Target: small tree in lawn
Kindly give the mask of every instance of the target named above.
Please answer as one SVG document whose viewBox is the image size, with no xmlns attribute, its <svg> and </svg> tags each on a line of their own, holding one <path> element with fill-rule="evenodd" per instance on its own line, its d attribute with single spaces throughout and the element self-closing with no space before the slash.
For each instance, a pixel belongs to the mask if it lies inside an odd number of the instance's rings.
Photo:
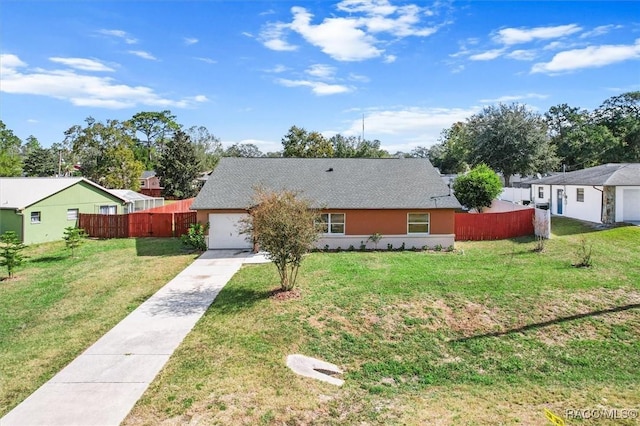
<svg viewBox="0 0 640 426">
<path fill-rule="evenodd" d="M 83 229 L 75 227 L 66 227 L 63 238 L 65 241 L 66 247 L 71 250 L 71 256 L 74 257 L 75 253 L 75 249 L 79 247 L 83 243 L 87 236 L 87 235 Z"/>
<path fill-rule="evenodd" d="M 464 175 L 457 177 L 453 183 L 453 189 L 456 197 L 460 203 L 470 209 L 475 209 L 480 213 L 484 207 L 491 206 L 492 201 L 502 192 L 502 184 L 498 175 L 490 168 L 484 164 L 480 164 Z"/>
<path fill-rule="evenodd" d="M 241 224 L 241 232 L 252 236 L 254 242 L 267 252 L 268 258 L 274 262 L 280 276 L 281 289 L 288 292 L 294 288 L 302 258 L 312 247 L 319 237 L 320 227 L 318 223 L 318 212 L 312 208 L 310 201 L 298 198 L 293 191 L 273 192 L 258 190 L 255 196 L 255 205 L 249 209 L 251 215 Z"/>
<path fill-rule="evenodd" d="M 24 258 L 21 252 L 26 247 L 20 240 L 14 231 L 7 231 L 0 236 L 0 266 L 6 266 L 7 268 L 9 278 L 13 278 L 15 269 L 17 267 L 21 264 Z"/>
</svg>

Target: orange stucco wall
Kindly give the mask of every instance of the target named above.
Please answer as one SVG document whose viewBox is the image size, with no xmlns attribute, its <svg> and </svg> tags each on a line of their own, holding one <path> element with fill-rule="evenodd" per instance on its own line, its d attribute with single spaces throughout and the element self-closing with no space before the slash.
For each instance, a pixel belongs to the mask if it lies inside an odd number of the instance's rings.
<svg viewBox="0 0 640 426">
<path fill-rule="evenodd" d="M 421 210 L 417 209 L 407 210 L 402 209 L 396 210 L 331 210 L 326 210 L 327 213 L 345 213 L 345 235 L 369 235 L 377 232 L 384 235 L 401 235 L 407 233 L 407 217 L 408 213 L 430 213 L 430 234 L 454 234 L 454 210 Z"/>
<path fill-rule="evenodd" d="M 345 235 L 370 235 L 376 232 L 385 235 L 401 235 L 407 233 L 407 213 L 430 213 L 430 234 L 453 234 L 455 230 L 454 222 L 455 218 L 454 209 L 423 210 L 416 209 L 408 210 L 400 209 L 396 210 L 336 210 L 330 209 L 322 211 L 329 213 L 345 213 Z M 246 212 L 243 210 L 198 210 L 197 215 L 198 222 L 203 223 L 207 223 L 209 213 L 241 213 Z"/>
</svg>

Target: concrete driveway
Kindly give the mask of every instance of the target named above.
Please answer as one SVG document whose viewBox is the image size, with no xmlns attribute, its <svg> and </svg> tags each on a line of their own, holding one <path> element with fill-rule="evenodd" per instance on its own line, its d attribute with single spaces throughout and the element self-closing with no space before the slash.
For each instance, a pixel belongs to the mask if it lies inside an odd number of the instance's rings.
<svg viewBox="0 0 640 426">
<path fill-rule="evenodd" d="M 219 292 L 244 263 L 261 263 L 269 261 L 262 255 L 230 250 L 217 250 L 206 252 L 150 298 L 141 305 L 50 380 L 1 419 L 0 426 L 46 425 L 50 426 L 97 425 L 103 426 L 120 424 L 168 360 L 174 351 L 208 308 Z"/>
</svg>

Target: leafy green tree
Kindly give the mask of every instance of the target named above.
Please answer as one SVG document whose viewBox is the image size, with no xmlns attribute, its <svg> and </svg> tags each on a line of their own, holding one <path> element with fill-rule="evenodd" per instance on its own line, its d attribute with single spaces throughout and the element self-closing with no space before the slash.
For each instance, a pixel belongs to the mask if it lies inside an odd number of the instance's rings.
<svg viewBox="0 0 640 426">
<path fill-rule="evenodd" d="M 505 185 L 509 186 L 511 176 L 517 173 L 525 175 L 537 172 L 544 172 L 555 169 L 558 163 L 558 159 L 547 135 L 547 126 L 543 117 L 539 114 L 530 110 L 523 105 L 515 104 L 508 105 L 501 104 L 497 106 L 490 106 L 468 119 L 466 126 L 469 134 L 470 148 L 470 163 L 476 165 L 484 163 L 497 171 L 501 172 L 505 180 Z"/>
<path fill-rule="evenodd" d="M 26 140 L 23 149 L 24 160 L 23 169 L 24 174 L 29 177 L 46 177 L 53 176 L 57 173 L 59 164 L 59 158 L 55 151 L 41 147 L 39 141 L 33 136 L 29 136 Z"/>
<path fill-rule="evenodd" d="M 480 164 L 472 169 L 466 174 L 458 176 L 453 183 L 454 194 L 460 203 L 470 209 L 475 209 L 480 213 L 484 207 L 489 207 L 494 199 L 502 192 L 502 184 L 499 176 L 490 168 L 484 164 Z"/>
<path fill-rule="evenodd" d="M 25 257 L 21 253 L 26 247 L 20 240 L 14 231 L 7 231 L 0 236 L 0 266 L 6 266 L 9 278 L 13 278 L 15 270 L 21 264 Z"/>
<path fill-rule="evenodd" d="M 71 256 L 74 257 L 75 255 L 75 250 L 79 247 L 86 241 L 87 235 L 84 229 L 76 227 L 66 227 L 64 233 L 63 239 L 67 248 L 71 250 Z"/>
<path fill-rule="evenodd" d="M 165 143 L 172 138 L 174 133 L 182 127 L 177 123 L 176 116 L 172 114 L 170 110 L 165 110 L 158 112 L 140 112 L 133 115 L 133 117 L 126 122 L 126 126 L 132 130 L 135 140 L 139 142 L 136 150 L 139 155 L 142 154 L 146 157 L 143 162 L 147 170 L 153 170 L 164 150 Z M 136 138 L 139 133 L 142 138 Z M 143 158 L 137 158 L 139 161 Z"/>
<path fill-rule="evenodd" d="M 550 107 L 545 117 L 548 126 L 551 143 L 555 148 L 560 161 L 568 171 L 595 166 L 607 161 L 618 144 L 618 140 L 613 135 L 606 126 L 595 122 L 592 115 L 587 110 L 571 107 L 566 104 Z"/>
<path fill-rule="evenodd" d="M 308 132 L 304 128 L 300 128 L 294 125 L 289 130 L 285 136 L 281 140 L 283 147 L 283 157 L 304 157 L 307 145 Z"/>
<path fill-rule="evenodd" d="M 621 94 L 605 100 L 601 106 L 594 113 L 594 118 L 595 122 L 608 128 L 612 135 L 618 139 L 618 145 L 616 149 L 611 149 L 604 161 L 617 162 L 640 162 L 640 91 L 634 91 Z"/>
<path fill-rule="evenodd" d="M 263 157 L 264 155 L 256 145 L 248 143 L 237 143 L 228 147 L 223 153 L 223 157 L 235 157 L 252 158 Z"/>
<path fill-rule="evenodd" d="M 109 120 L 105 123 L 100 123 L 90 117 L 85 120 L 87 126 L 83 127 L 78 125 L 73 126 L 65 132 L 65 144 L 71 147 L 74 157 L 80 162 L 82 175 L 87 178 L 108 188 L 116 188 L 138 190 L 139 186 L 139 177 L 144 167 L 140 161 L 136 160 L 133 151 L 134 141 L 125 124 L 116 120 Z"/>
<path fill-rule="evenodd" d="M 209 132 L 207 128 L 203 126 L 191 126 L 186 132 L 193 144 L 194 144 L 197 158 L 202 170 L 200 171 L 210 171 L 214 169 L 218 163 L 224 152 L 220 140 Z"/>
<path fill-rule="evenodd" d="M 251 235 L 253 239 L 274 263 L 279 273 L 281 289 L 285 291 L 292 290 L 295 286 L 298 273 L 303 257 L 312 247 L 314 243 L 318 239 L 320 230 L 317 211 L 311 208 L 311 202 L 297 197 L 295 193 L 289 191 L 279 192 L 273 192 L 258 190 L 255 196 L 254 205 L 249 209 L 250 217 L 242 223 L 241 232 Z"/>
<path fill-rule="evenodd" d="M 184 199 L 189 198 L 195 195 L 197 188 L 195 181 L 199 174 L 200 170 L 200 166 L 196 153 L 195 147 L 191 142 L 189 136 L 184 132 L 179 130 L 174 133 L 173 138 L 167 142 L 163 154 L 160 159 L 156 172 L 164 188 L 163 193 L 167 198 Z"/>
<path fill-rule="evenodd" d="M 328 158 L 333 157 L 334 152 L 332 144 L 320 133 L 315 131 L 308 133 L 306 143 L 306 147 L 304 152 L 304 156 L 310 158 Z"/>
<path fill-rule="evenodd" d="M 346 137 L 340 134 L 335 135 L 328 139 L 333 148 L 333 156 L 336 158 L 351 158 L 356 156 L 356 152 L 357 148 L 358 140 L 356 137 L 352 136 Z"/>
<path fill-rule="evenodd" d="M 22 174 L 22 163 L 20 155 L 20 150 L 22 142 L 21 139 L 14 135 L 13 131 L 7 128 L 4 122 L 0 119 L 0 176 L 8 177 L 19 176 Z"/>
<path fill-rule="evenodd" d="M 439 169 L 442 174 L 452 174 L 461 173 L 467 171 L 469 167 L 468 165 L 470 153 L 470 144 L 468 131 L 465 123 L 457 122 L 452 125 L 449 129 L 444 129 L 441 133 L 438 144 L 431 147 L 428 153 L 428 157 L 432 164 Z"/>
</svg>

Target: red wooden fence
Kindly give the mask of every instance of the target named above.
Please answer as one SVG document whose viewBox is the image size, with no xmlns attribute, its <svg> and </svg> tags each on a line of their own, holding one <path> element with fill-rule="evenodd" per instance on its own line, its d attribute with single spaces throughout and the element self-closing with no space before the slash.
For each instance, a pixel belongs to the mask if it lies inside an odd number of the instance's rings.
<svg viewBox="0 0 640 426">
<path fill-rule="evenodd" d="M 135 213 L 166 213 L 187 212 L 191 212 L 190 208 L 195 198 L 188 198 L 190 199 L 181 200 L 161 206 L 148 209 Z"/>
<path fill-rule="evenodd" d="M 138 213 L 115 215 L 89 214 L 79 214 L 78 227 L 84 229 L 89 236 L 99 238 L 157 237 L 168 237 L 179 236 L 186 233 L 189 225 L 196 222 L 196 212 L 176 213 Z"/>
<path fill-rule="evenodd" d="M 471 214 L 469 213 L 455 213 L 455 239 L 458 241 L 477 240 L 490 240 L 505 239 L 523 236 L 534 235 L 533 218 L 535 210 L 533 209 L 520 210 L 508 212 Z"/>
</svg>

